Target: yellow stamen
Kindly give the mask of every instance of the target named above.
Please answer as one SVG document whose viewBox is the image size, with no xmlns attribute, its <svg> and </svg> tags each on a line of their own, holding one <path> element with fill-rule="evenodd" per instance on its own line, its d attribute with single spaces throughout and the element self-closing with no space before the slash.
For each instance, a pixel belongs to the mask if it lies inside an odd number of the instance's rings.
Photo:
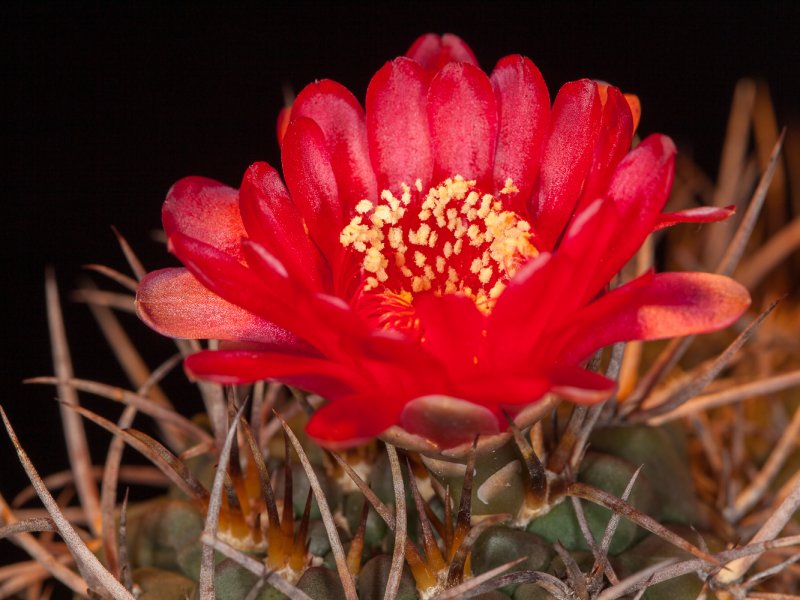
<svg viewBox="0 0 800 600">
<path fill-rule="evenodd" d="M 365 198 L 357 203 L 354 216 L 340 233 L 340 244 L 362 255 L 362 266 L 368 275 L 365 280 L 363 291 L 411 295 L 427 291 L 437 294 L 459 293 L 471 297 L 480 309 L 487 312 L 521 265 L 539 253 L 530 241 L 530 225 L 511 211 L 505 210 L 501 202 L 490 194 L 481 193 L 474 181 L 455 176 L 432 188 L 423 196 L 422 182 L 417 178 L 413 188 L 401 183 L 402 196 L 398 199 L 389 189 L 381 191 L 379 204 Z M 500 193 L 507 194 L 519 191 L 509 178 Z M 418 194 L 418 209 L 409 213 L 414 193 Z"/>
</svg>

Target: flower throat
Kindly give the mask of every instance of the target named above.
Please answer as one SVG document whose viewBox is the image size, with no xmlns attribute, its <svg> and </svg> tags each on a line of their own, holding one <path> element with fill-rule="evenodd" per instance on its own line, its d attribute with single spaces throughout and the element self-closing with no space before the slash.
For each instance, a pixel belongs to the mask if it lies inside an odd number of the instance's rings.
<svg viewBox="0 0 800 600">
<path fill-rule="evenodd" d="M 415 294 L 429 291 L 435 294 L 463 294 L 473 299 L 480 310 L 488 314 L 497 298 L 521 265 L 539 253 L 530 240 L 530 224 L 511 211 L 504 209 L 501 201 L 490 194 L 482 194 L 473 180 L 466 180 L 457 175 L 424 193 L 419 179 L 413 189 L 403 183 L 401 198 L 396 198 L 390 190 L 382 190 L 378 204 L 366 199 L 356 205 L 356 214 L 340 234 L 340 244 L 363 255 L 362 265 L 366 273 L 364 291 L 388 296 L 403 304 L 411 305 Z M 518 191 L 508 179 L 500 194 L 508 194 Z"/>
</svg>

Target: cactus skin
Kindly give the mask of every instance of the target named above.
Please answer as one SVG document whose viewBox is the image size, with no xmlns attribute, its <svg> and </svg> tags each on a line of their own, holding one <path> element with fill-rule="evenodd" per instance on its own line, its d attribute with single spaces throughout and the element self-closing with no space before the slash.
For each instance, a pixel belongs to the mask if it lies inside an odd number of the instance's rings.
<svg viewBox="0 0 800 600">
<path fill-rule="evenodd" d="M 649 515 L 674 524 L 675 531 L 687 539 L 697 535 L 683 525 L 696 515 L 694 495 L 682 500 L 679 494 L 665 491 L 664 481 L 686 481 L 689 475 L 685 465 L 686 444 L 668 430 L 653 428 L 620 428 L 595 431 L 591 448 L 582 461 L 577 479 L 620 497 L 640 464 L 644 464 L 628 500 L 630 504 Z M 167 497 L 132 507 L 128 515 L 128 545 L 136 583 L 148 597 L 182 598 L 182 589 L 195 589 L 200 566 L 200 537 L 204 521 L 203 509 L 186 500 Z M 465 574 L 476 576 L 521 557 L 526 559 L 509 572 L 540 571 L 564 579 L 568 576 L 564 561 L 555 552 L 553 542 L 559 542 L 586 574 L 591 570 L 594 559 L 580 530 L 571 502 L 561 498 L 545 513 L 524 526 L 520 522 L 492 525 L 480 533 L 471 549 Z M 356 580 L 359 599 L 382 598 L 391 564 L 394 536 L 372 507 L 364 514 L 364 498 L 360 491 L 341 493 L 331 461 L 319 460 L 313 465 L 332 511 L 338 516 L 339 534 L 347 551 L 366 514 L 362 535 L 364 547 Z M 479 513 L 498 514 L 498 508 L 518 508 L 524 501 L 524 470 L 512 443 L 477 457 L 471 498 Z M 306 540 L 306 568 L 297 574 L 296 586 L 313 598 L 336 600 L 345 596 L 336 568 L 327 531 L 312 507 Z M 612 564 L 620 578 L 669 557 L 686 558 L 690 556 L 622 518 L 608 549 Z M 425 482 L 425 473 L 414 469 L 417 485 L 425 488 L 431 517 L 442 521 L 445 517 L 443 501 L 431 491 L 430 484 L 438 483 L 451 489 L 452 519 L 459 504 L 464 465 L 422 458 L 434 480 Z M 228 600 L 245 597 L 256 582 L 256 577 L 230 559 L 217 554 L 215 576 L 217 599 Z M 393 510 L 394 492 L 386 452 L 377 453 L 368 481 L 378 497 Z M 689 575 L 655 586 L 643 596 L 654 600 L 689 597 L 702 583 L 695 575 Z M 301 525 L 309 486 L 304 470 L 295 462 L 292 466 L 291 512 L 296 532 Z M 547 598 L 547 593 L 536 584 L 512 584 L 475 596 L 487 600 L 509 598 L 520 600 Z M 406 492 L 409 538 L 422 548 L 419 518 L 410 489 L 409 472 L 405 465 L 401 468 Z M 582 501 L 583 510 L 595 541 L 601 539 L 611 514 L 607 509 Z M 408 564 L 404 566 L 398 598 L 412 600 L 422 597 Z M 277 499 L 283 496 L 284 463 L 275 457 L 269 460 Z M 504 479 L 504 493 L 495 493 L 492 502 L 483 502 L 488 481 L 498 480 L 498 470 L 511 474 Z M 258 600 L 271 600 L 285 596 L 267 584 L 257 596 Z M 209 461 L 201 460 L 192 466 L 206 471 Z M 693 492 L 690 484 L 682 490 Z"/>
</svg>

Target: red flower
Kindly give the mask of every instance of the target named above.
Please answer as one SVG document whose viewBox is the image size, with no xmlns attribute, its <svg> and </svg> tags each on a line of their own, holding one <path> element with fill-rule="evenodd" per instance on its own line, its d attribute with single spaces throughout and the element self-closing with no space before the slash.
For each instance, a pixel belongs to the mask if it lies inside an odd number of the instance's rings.
<svg viewBox="0 0 800 600">
<path fill-rule="evenodd" d="M 586 79 L 563 85 L 551 107 L 545 82 L 531 60 L 517 55 L 501 59 L 489 77 L 479 68 L 471 51 L 458 37 L 427 35 L 416 41 L 406 56 L 387 63 L 370 81 L 364 112 L 355 97 L 337 82 L 325 80 L 307 85 L 279 126 L 285 184 L 272 166 L 258 162 L 247 169 L 239 191 L 207 179 L 189 176 L 171 188 L 163 208 L 163 222 L 171 249 L 187 268 L 152 272 L 141 282 L 137 302 L 139 314 L 152 328 L 173 337 L 224 339 L 221 350 L 201 352 L 187 358 L 186 369 L 196 377 L 234 384 L 272 378 L 320 394 L 329 401 L 311 419 L 307 433 L 327 445 L 347 445 L 376 436 L 395 425 L 445 447 L 506 428 L 503 411 L 515 412 L 551 391 L 575 402 L 596 402 L 610 395 L 615 383 L 582 367 L 593 351 L 618 341 L 656 339 L 715 330 L 735 321 L 750 303 L 747 291 L 729 278 L 703 273 L 647 274 L 609 293 L 608 283 L 654 229 L 681 221 L 711 221 L 726 217 L 730 211 L 706 209 L 666 215 L 661 213 L 672 183 L 675 148 L 667 136 L 651 135 L 629 153 L 638 103 L 615 88 Z"/>
</svg>

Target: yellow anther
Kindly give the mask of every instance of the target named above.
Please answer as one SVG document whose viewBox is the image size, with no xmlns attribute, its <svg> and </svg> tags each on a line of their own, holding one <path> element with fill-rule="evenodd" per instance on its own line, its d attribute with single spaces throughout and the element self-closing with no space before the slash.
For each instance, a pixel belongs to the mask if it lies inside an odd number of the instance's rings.
<svg viewBox="0 0 800 600">
<path fill-rule="evenodd" d="M 482 199 L 480 208 L 477 212 L 477 216 L 481 218 L 481 219 L 485 219 L 493 207 L 492 206 L 494 199 L 490 194 L 485 194 Z"/>
<path fill-rule="evenodd" d="M 366 253 L 363 263 L 364 268 L 369 272 L 376 273 L 383 267 L 384 267 L 389 263 L 377 248 L 370 248 Z"/>
<path fill-rule="evenodd" d="M 373 203 L 369 200 L 365 199 L 361 199 L 356 205 L 355 209 L 358 214 L 365 214 L 370 211 L 373 207 Z"/>
<path fill-rule="evenodd" d="M 398 250 L 402 244 L 403 238 L 403 232 L 401 228 L 397 227 L 391 227 L 388 233 L 388 239 L 390 247 L 396 250 Z"/>
<path fill-rule="evenodd" d="M 506 287 L 504 283 L 500 281 L 497 281 L 490 291 L 488 296 L 492 299 L 495 299 L 499 297 L 502 292 Z"/>
<path fill-rule="evenodd" d="M 382 205 L 375 208 L 373 215 L 371 217 L 371 221 L 376 227 L 381 228 L 386 222 L 393 224 L 397 221 L 389 207 L 390 206 Z"/>
<path fill-rule="evenodd" d="M 470 272 L 474 274 L 478 274 L 480 272 L 481 268 L 481 261 L 479 258 L 475 258 L 472 262 L 470 266 Z"/>
<path fill-rule="evenodd" d="M 431 281 L 428 279 L 419 276 L 415 276 L 412 280 L 412 291 L 416 293 L 427 291 L 431 288 Z"/>
<path fill-rule="evenodd" d="M 431 232 L 430 226 L 426 223 L 422 223 L 419 228 L 417 232 L 417 245 L 427 245 L 428 241 L 428 237 Z"/>
<path fill-rule="evenodd" d="M 513 194 L 519 191 L 519 187 L 515 186 L 513 181 L 509 178 L 510 179 L 506 179 L 505 184 L 500 192 L 502 194 Z"/>
<path fill-rule="evenodd" d="M 476 224 L 471 224 L 467 231 L 467 235 L 470 240 L 470 245 L 477 247 L 481 245 L 484 241 L 484 234 L 480 231 L 480 227 Z"/>
<path fill-rule="evenodd" d="M 459 293 L 471 298 L 482 312 L 488 313 L 509 280 L 524 263 L 539 252 L 530 242 L 530 225 L 508 210 L 493 195 L 480 193 L 475 183 L 457 175 L 423 193 L 422 180 L 416 179 L 413 188 L 403 183 L 399 185 L 403 195 L 398 199 L 390 190 L 382 190 L 378 202 L 364 199 L 355 206 L 355 215 L 340 233 L 340 244 L 360 254 L 365 275 L 364 291 L 406 298 L 404 306 L 409 310 L 413 303 L 413 294 L 431 290 L 434 294 Z M 506 180 L 503 194 L 518 191 L 511 180 Z M 412 214 L 406 214 L 413 201 L 420 208 Z M 381 321 L 384 325 L 400 321 L 386 318 Z"/>
</svg>

